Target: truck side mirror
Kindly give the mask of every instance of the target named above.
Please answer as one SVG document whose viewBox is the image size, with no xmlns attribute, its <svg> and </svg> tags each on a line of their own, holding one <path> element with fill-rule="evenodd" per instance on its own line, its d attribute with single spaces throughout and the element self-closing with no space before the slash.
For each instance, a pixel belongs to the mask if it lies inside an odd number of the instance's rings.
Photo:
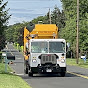
<svg viewBox="0 0 88 88">
<path fill-rule="evenodd" d="M 66 44 L 66 54 L 68 52 L 69 48 Z"/>
</svg>

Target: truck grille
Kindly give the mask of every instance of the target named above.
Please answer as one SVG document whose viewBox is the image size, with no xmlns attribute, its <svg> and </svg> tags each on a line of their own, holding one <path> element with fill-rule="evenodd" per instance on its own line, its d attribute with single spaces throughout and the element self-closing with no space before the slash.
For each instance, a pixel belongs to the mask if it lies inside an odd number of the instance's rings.
<svg viewBox="0 0 88 88">
<path fill-rule="evenodd" d="M 51 63 L 52 64 L 56 64 L 56 56 L 54 55 L 41 55 L 41 64 Z"/>
</svg>

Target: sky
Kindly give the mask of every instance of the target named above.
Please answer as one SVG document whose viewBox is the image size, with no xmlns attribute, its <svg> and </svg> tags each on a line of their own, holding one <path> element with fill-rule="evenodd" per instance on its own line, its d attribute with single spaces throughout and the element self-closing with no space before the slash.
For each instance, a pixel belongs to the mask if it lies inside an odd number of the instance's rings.
<svg viewBox="0 0 88 88">
<path fill-rule="evenodd" d="M 58 6 L 61 11 L 62 9 L 62 5 L 60 1 L 61 0 L 4 0 L 4 2 L 8 1 L 8 3 L 6 7 L 6 9 L 10 8 L 9 13 L 10 14 L 12 15 L 10 19 L 9 20 L 9 25 L 14 25 L 12 24 L 19 23 L 24 21 L 27 22 L 25 21 L 30 21 L 39 16 L 43 16 L 46 15 L 49 10 L 49 7 L 51 11 L 53 11 L 56 4 L 57 8 Z"/>
</svg>

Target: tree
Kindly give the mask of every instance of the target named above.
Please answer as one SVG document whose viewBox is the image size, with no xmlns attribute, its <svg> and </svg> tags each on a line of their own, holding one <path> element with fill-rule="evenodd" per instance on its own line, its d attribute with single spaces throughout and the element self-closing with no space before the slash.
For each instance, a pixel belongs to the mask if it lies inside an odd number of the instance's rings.
<svg viewBox="0 0 88 88">
<path fill-rule="evenodd" d="M 54 24 L 58 24 L 56 25 L 60 28 L 58 29 L 64 28 L 65 24 L 65 16 L 63 11 L 63 9 L 61 13 L 60 9 L 56 6 L 55 7 L 51 14 L 52 20 L 51 18 L 52 22 L 50 23 Z"/>
<path fill-rule="evenodd" d="M 42 21 L 44 24 L 44 21 L 45 17 L 43 16 L 38 16 L 38 17 L 33 19 L 31 22 L 35 24 L 38 24 L 38 21 Z"/>
<path fill-rule="evenodd" d="M 6 38 L 7 42 L 19 43 L 20 46 L 23 45 L 23 33 L 24 27 L 28 25 L 29 22 L 25 22 L 23 23 L 17 23 L 13 25 L 9 26 L 8 27 L 6 31 Z"/>
<path fill-rule="evenodd" d="M 8 2 L 5 2 L 3 5 L 3 0 L 0 0 L 0 50 L 4 48 L 5 46 L 5 33 L 4 32 L 7 27 L 8 20 L 10 17 L 10 15 L 8 15 L 8 10 L 5 10 L 5 8 Z"/>
<path fill-rule="evenodd" d="M 65 27 L 61 30 L 61 34 L 60 34 L 63 39 L 64 37 L 67 41 L 68 42 L 70 43 L 71 47 L 71 48 L 73 51 L 75 53 L 76 51 L 76 27 L 77 25 L 76 24 L 77 20 L 76 22 L 77 16 L 77 10 L 76 12 L 77 8 L 77 0 L 61 0 L 63 5 L 63 10 L 65 14 L 66 19 L 65 22 L 66 23 Z M 87 22 L 88 18 L 88 0 L 80 0 L 79 4 L 80 2 L 79 14 L 80 12 L 79 17 L 80 17 L 79 24 L 79 47 L 80 51 L 86 50 L 84 51 L 88 50 L 88 46 L 87 48 L 88 42 L 88 25 L 87 27 L 88 21 Z M 73 55 L 76 56 L 74 55 L 76 54 Z"/>
</svg>

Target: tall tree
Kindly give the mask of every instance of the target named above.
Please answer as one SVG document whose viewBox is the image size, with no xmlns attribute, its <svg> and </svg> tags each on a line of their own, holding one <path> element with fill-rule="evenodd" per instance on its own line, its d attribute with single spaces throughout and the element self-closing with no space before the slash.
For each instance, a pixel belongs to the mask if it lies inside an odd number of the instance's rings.
<svg viewBox="0 0 88 88">
<path fill-rule="evenodd" d="M 64 37 L 67 41 L 68 42 L 70 43 L 71 47 L 71 48 L 75 54 L 76 48 L 76 27 L 77 25 L 76 24 L 77 20 L 76 22 L 77 16 L 77 0 L 61 0 L 63 5 L 63 9 L 65 14 L 66 19 L 65 23 L 66 21 L 66 25 L 65 28 L 62 30 L 61 35 L 63 39 Z M 79 6 L 79 18 L 80 16 L 79 25 L 79 48 L 81 51 L 86 50 L 88 50 L 88 46 L 87 48 L 88 42 L 88 24 L 87 26 L 88 22 L 88 0 L 79 0 L 80 5 Z"/>
<path fill-rule="evenodd" d="M 8 2 L 5 2 L 3 5 L 3 0 L 0 0 L 0 50 L 4 48 L 5 46 L 5 36 L 4 32 L 7 26 L 8 20 L 10 17 L 10 15 L 8 15 L 8 10 L 5 10 L 5 8 Z"/>
<path fill-rule="evenodd" d="M 17 23 L 13 25 L 7 27 L 9 28 L 5 31 L 6 33 L 6 39 L 8 42 L 19 43 L 19 45 L 23 45 L 23 31 L 25 26 L 27 26 L 28 22 L 23 22 L 25 23 Z"/>
<path fill-rule="evenodd" d="M 64 28 L 65 24 L 65 16 L 63 10 L 61 12 L 60 10 L 56 5 L 55 7 L 51 14 L 52 19 L 50 20 L 52 20 L 52 24 L 57 24 L 57 25 L 60 29 L 63 28 Z"/>
<path fill-rule="evenodd" d="M 80 13 L 80 16 L 79 14 L 80 18 L 80 25 L 79 23 L 80 30 L 79 31 L 80 39 L 79 43 L 80 41 L 80 50 L 83 51 L 88 51 L 88 0 L 84 0 L 82 1 L 80 0 L 80 11 L 79 9 Z"/>
</svg>

